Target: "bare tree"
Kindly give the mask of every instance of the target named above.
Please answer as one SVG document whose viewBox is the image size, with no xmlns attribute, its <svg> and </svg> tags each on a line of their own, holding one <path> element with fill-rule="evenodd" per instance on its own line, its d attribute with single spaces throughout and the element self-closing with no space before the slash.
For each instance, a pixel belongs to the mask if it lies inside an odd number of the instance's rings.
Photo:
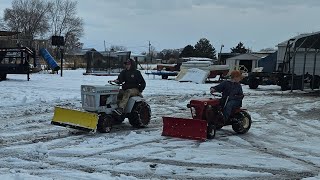
<svg viewBox="0 0 320 180">
<path fill-rule="evenodd" d="M 4 20 L 10 30 L 14 31 L 21 32 L 24 37 L 33 40 L 37 36 L 41 36 L 45 34 L 48 30 L 49 26 L 48 20 L 48 12 L 52 6 L 52 2 L 37 0 L 12 0 L 12 8 L 6 8 L 4 11 Z"/>
<path fill-rule="evenodd" d="M 152 57 L 153 60 L 157 55 L 157 52 L 155 47 L 154 46 L 150 46 L 150 54 L 149 51 L 147 55 L 150 59 Z"/>
<path fill-rule="evenodd" d="M 3 18 L 0 18 L 0 31 L 3 31 L 8 30 L 8 27 L 7 27 L 5 22 Z"/>
<path fill-rule="evenodd" d="M 175 59 L 179 59 L 179 55 L 180 55 L 182 50 L 180 49 L 164 49 L 159 53 L 158 54 L 158 58 L 160 59 L 169 60 L 171 58 Z"/>
<path fill-rule="evenodd" d="M 51 21 L 50 19 L 51 27 L 51 35 L 55 35 L 64 36 L 65 38 L 65 50 L 68 51 L 78 48 L 80 43 L 79 40 L 80 37 L 83 36 L 84 29 L 83 28 L 83 19 L 77 16 L 77 2 L 69 0 L 55 0 L 52 7 L 49 13 L 50 13 Z"/>
</svg>

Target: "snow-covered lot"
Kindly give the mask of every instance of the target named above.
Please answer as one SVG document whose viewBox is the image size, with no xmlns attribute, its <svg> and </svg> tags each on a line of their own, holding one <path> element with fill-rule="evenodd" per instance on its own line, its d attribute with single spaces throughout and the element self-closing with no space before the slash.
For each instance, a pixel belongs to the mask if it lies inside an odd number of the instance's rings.
<svg viewBox="0 0 320 180">
<path fill-rule="evenodd" d="M 112 133 L 106 134 L 90 134 L 75 130 L 51 125 L 54 106 L 59 105 L 71 107 L 80 107 L 80 84 L 92 84 L 101 85 L 116 77 L 83 76 L 81 70 L 63 72 L 65 77 L 49 74 L 31 74 L 31 80 L 27 81 L 25 75 L 8 75 L 8 80 L 0 82 L 0 179 L 129 179 L 277 179 L 320 179 L 320 97 L 300 92 L 291 93 L 279 91 L 279 87 L 273 86 L 260 87 L 256 90 L 249 90 L 247 86 L 242 86 L 246 95 L 243 105 L 251 114 L 253 121 L 250 131 L 244 135 L 236 135 L 229 126 L 218 131 L 215 139 L 204 142 L 165 137 L 161 136 L 162 128 L 162 116 L 191 117 L 186 105 L 190 99 L 208 97 L 209 88 L 212 84 L 179 83 L 173 80 L 166 80 L 145 76 L 147 87 L 143 94 L 152 108 L 152 121 L 148 129 L 132 129 L 126 120 L 123 125 L 114 128 Z"/>
</svg>

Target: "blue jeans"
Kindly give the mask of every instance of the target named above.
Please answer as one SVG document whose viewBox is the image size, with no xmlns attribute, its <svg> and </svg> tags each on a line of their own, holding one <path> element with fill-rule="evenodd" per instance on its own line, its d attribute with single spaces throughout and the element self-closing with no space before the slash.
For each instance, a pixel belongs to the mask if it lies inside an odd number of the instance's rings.
<svg viewBox="0 0 320 180">
<path fill-rule="evenodd" d="M 223 110 L 223 113 L 225 120 L 229 120 L 228 119 L 230 116 L 233 110 L 237 108 L 240 108 L 242 103 L 240 102 L 242 101 L 236 100 L 229 100 Z"/>
</svg>

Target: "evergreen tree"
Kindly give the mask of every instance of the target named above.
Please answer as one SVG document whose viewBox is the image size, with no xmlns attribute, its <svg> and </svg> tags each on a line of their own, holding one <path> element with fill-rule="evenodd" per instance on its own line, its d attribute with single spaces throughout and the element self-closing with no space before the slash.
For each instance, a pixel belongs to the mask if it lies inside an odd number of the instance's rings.
<svg viewBox="0 0 320 180">
<path fill-rule="evenodd" d="M 193 57 L 194 55 L 194 47 L 192 45 L 188 45 L 185 47 L 184 48 L 181 53 L 179 57 Z"/>
<path fill-rule="evenodd" d="M 194 56 L 200 57 L 204 57 L 214 59 L 216 59 L 216 52 L 215 48 L 211 45 L 209 40 L 205 38 L 203 38 L 199 40 L 194 47 L 195 47 L 194 52 Z"/>
<path fill-rule="evenodd" d="M 244 54 L 249 52 L 249 50 L 245 48 L 244 44 L 241 42 L 239 42 L 237 46 L 232 48 L 231 49 L 231 53 L 237 53 Z"/>
</svg>

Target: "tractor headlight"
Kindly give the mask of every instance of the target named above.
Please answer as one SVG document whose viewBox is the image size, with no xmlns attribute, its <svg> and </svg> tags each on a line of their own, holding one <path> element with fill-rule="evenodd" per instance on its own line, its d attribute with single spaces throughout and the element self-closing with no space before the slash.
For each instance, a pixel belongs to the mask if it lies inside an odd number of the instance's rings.
<svg viewBox="0 0 320 180">
<path fill-rule="evenodd" d="M 82 89 L 83 92 L 86 92 L 87 90 L 86 86 L 85 88 L 84 86 Z"/>
<path fill-rule="evenodd" d="M 196 117 L 196 111 L 195 107 L 192 107 L 190 108 L 191 110 L 192 117 Z"/>
<path fill-rule="evenodd" d="M 96 92 L 95 88 L 92 88 L 91 91 L 93 93 L 95 93 Z"/>
</svg>

